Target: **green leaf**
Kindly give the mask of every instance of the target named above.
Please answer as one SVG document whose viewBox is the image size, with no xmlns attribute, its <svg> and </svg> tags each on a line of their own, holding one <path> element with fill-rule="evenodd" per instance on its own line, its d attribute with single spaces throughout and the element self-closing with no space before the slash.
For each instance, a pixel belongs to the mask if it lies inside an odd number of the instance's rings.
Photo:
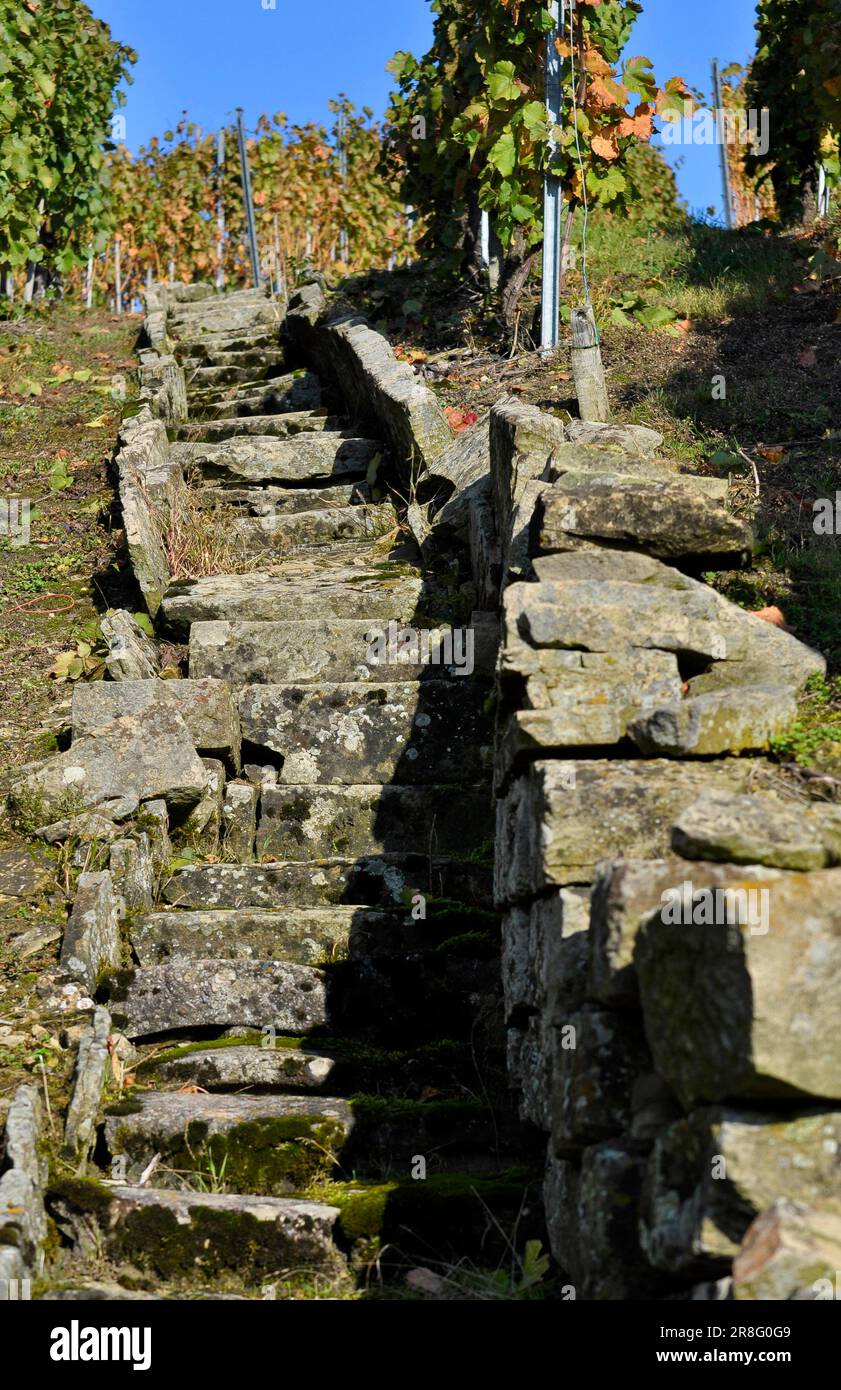
<svg viewBox="0 0 841 1390">
<path fill-rule="evenodd" d="M 502 134 L 488 152 L 488 164 L 499 171 L 506 178 L 512 174 L 517 164 L 517 148 L 514 135 L 508 130 Z"/>
</svg>

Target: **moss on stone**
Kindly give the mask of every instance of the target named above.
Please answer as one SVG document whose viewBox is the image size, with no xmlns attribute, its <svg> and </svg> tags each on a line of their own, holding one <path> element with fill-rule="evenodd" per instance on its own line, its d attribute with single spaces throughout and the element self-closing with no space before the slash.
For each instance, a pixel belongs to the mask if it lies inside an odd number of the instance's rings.
<svg viewBox="0 0 841 1390">
<path fill-rule="evenodd" d="M 48 1191 L 48 1198 L 63 1201 L 80 1211 L 95 1217 L 101 1222 L 107 1219 L 114 1199 L 111 1191 L 95 1179 L 77 1178 L 60 1179 L 52 1183 Z"/>
</svg>

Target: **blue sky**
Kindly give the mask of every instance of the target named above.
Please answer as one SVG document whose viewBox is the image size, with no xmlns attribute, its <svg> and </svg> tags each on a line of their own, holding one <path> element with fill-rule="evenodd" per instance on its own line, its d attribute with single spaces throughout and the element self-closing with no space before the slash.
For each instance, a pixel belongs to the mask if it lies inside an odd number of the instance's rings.
<svg viewBox="0 0 841 1390">
<path fill-rule="evenodd" d="M 250 126 L 262 112 L 284 110 L 293 122 L 328 120 L 327 101 L 341 91 L 382 114 L 391 82 L 384 65 L 398 48 L 423 53 L 431 36 L 432 21 L 427 0 L 273 0 L 231 0 L 88 0 L 95 12 L 109 23 L 116 37 L 138 50 L 139 58 L 126 110 L 126 143 L 133 149 L 173 126 L 184 108 L 201 125 L 213 129 L 242 104 Z M 717 55 L 723 63 L 748 57 L 753 47 L 755 0 L 644 0 L 644 13 L 638 21 L 628 49 L 651 57 L 658 78 L 681 75 L 693 86 L 709 92 L 709 61 Z M 683 147 L 684 164 L 678 175 L 682 194 L 692 209 L 721 205 L 717 150 L 711 146 Z"/>
</svg>

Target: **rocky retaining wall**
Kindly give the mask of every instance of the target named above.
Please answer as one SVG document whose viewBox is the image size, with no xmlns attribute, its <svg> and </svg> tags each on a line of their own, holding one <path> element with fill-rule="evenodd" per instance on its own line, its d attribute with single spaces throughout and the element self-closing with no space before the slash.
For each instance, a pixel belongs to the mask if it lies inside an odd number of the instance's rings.
<svg viewBox="0 0 841 1390">
<path fill-rule="evenodd" d="M 798 800 L 767 750 L 794 715 L 798 697 L 824 660 L 790 635 L 729 603 L 696 576 L 709 569 L 739 566 L 751 546 L 750 525 L 727 508 L 726 483 L 691 476 L 660 456 L 652 431 L 562 423 L 510 399 L 493 409 L 488 429 L 489 471 L 449 497 L 438 518 L 454 513 L 486 591 L 497 577 L 503 618 L 496 779 L 497 796 L 496 899 L 504 914 L 504 963 L 510 1076 L 524 1116 L 547 1135 L 545 1204 L 552 1249 L 578 1299 L 817 1298 L 835 1274 L 841 1225 L 841 1044 L 834 1024 L 841 992 L 841 807 Z"/>
</svg>

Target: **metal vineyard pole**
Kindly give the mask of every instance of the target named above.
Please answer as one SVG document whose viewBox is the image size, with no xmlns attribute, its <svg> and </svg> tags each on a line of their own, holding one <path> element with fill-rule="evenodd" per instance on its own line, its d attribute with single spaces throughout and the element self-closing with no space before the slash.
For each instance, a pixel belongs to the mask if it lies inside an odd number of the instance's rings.
<svg viewBox="0 0 841 1390">
<path fill-rule="evenodd" d="M 115 311 L 117 315 L 121 315 L 123 311 L 122 290 L 121 244 L 121 238 L 117 236 L 114 243 L 115 296 Z"/>
<path fill-rule="evenodd" d="M 216 177 L 217 190 L 216 205 L 217 227 L 217 265 L 215 281 L 218 289 L 224 288 L 225 284 L 224 254 L 225 244 L 226 226 L 223 196 L 223 181 L 226 151 L 226 140 L 225 129 L 220 129 L 217 138 Z"/>
<path fill-rule="evenodd" d="M 556 349 L 559 343 L 560 307 L 562 186 L 560 178 L 548 171 L 544 181 L 544 216 L 541 348 L 545 353 Z M 550 162 L 557 148 L 557 143 L 552 133 L 561 122 L 562 106 L 561 58 L 557 44 L 564 31 L 566 0 L 552 0 L 550 7 L 554 25 L 547 37 L 545 65 L 546 109 L 550 133 L 548 155 Z"/>
<path fill-rule="evenodd" d="M 255 287 L 259 288 L 261 283 L 260 262 L 257 239 L 250 169 L 247 152 L 244 123 L 244 108 L 237 108 L 236 112 L 237 118 L 238 140 L 241 168 L 243 195 L 254 283 Z"/>
<path fill-rule="evenodd" d="M 348 158 L 346 133 L 346 115 L 343 107 L 338 114 L 338 132 L 337 130 L 340 175 L 342 191 L 345 191 L 348 175 Z M 342 261 L 347 262 L 348 258 L 348 243 L 347 232 L 343 227 L 339 234 L 339 256 Z"/>
<path fill-rule="evenodd" d="M 85 277 L 84 293 L 85 308 L 92 309 L 93 299 L 94 259 L 92 255 L 88 258 Z"/>
<path fill-rule="evenodd" d="M 716 120 L 716 126 L 718 131 L 722 181 L 726 227 L 732 231 L 733 225 L 733 206 L 728 147 L 727 146 L 727 127 L 724 113 L 722 91 L 718 59 L 712 61 L 712 74 Z"/>
</svg>

